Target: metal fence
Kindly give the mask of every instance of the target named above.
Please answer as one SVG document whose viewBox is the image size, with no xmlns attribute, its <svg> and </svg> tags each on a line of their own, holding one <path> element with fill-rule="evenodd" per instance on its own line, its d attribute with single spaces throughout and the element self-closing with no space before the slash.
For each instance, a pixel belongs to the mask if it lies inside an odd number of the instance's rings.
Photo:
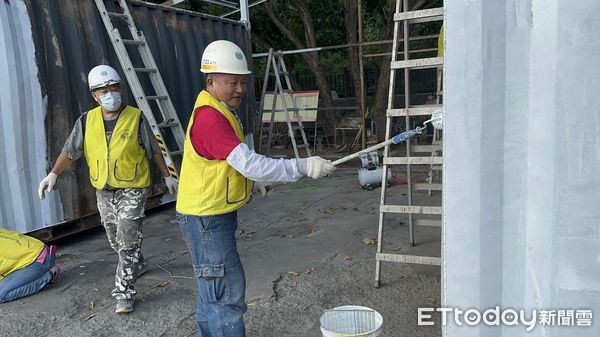
<svg viewBox="0 0 600 337">
<path fill-rule="evenodd" d="M 410 72 L 411 89 L 415 89 L 410 91 L 414 94 L 427 94 L 436 92 L 436 69 L 423 69 Z M 343 72 L 325 75 L 331 90 L 336 92 L 338 98 L 349 98 L 355 96 L 353 79 L 350 71 L 346 70 Z M 304 74 L 292 73 L 290 76 L 291 81 L 296 85 L 295 90 L 311 90 L 318 89 L 314 76 L 311 74 Z M 367 96 L 375 96 L 377 88 L 377 83 L 380 72 L 378 68 L 365 70 L 364 74 L 366 93 Z M 255 98 L 260 99 L 261 92 L 263 84 L 263 77 L 255 76 Z M 396 87 L 396 95 L 402 95 L 404 78 L 400 75 Z"/>
</svg>

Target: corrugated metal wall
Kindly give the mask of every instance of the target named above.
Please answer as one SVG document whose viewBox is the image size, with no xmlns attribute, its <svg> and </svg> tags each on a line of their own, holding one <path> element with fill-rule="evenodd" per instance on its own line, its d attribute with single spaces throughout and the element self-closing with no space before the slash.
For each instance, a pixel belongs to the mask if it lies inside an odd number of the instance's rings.
<svg viewBox="0 0 600 337">
<path fill-rule="evenodd" d="M 1 1 L 0 8 L 0 169 L 0 226 L 21 231 L 35 228 L 47 223 L 55 223 L 63 219 L 62 209 L 54 193 L 47 202 L 42 204 L 37 199 L 37 181 L 44 176 L 46 164 L 46 140 L 44 126 L 44 121 L 47 111 L 47 97 L 43 96 L 38 77 L 38 71 L 35 58 L 35 48 L 31 35 L 31 25 L 25 4 L 21 1 L 12 1 L 8 3 Z"/>
<path fill-rule="evenodd" d="M 54 163 L 74 123 L 81 113 L 93 107 L 94 103 L 87 89 L 87 73 L 96 64 L 109 64 L 122 71 L 93 0 L 76 1 L 10 0 L 0 2 L 0 126 L 2 131 L 0 149 L 0 197 L 0 226 L 26 232 L 96 213 L 95 195 L 87 177 L 87 168 L 83 160 L 79 160 L 60 176 L 56 191 L 41 203 L 37 197 L 37 185 Z M 251 56 L 249 32 L 237 21 L 225 20 L 196 13 L 131 0 L 130 7 L 137 25 L 144 32 L 182 123 L 187 124 L 197 93 L 203 88 L 204 78 L 198 70 L 202 52 L 207 44 L 217 39 L 226 39 L 238 43 Z M 253 115 L 253 88 L 251 87 L 245 102 L 238 112 L 247 130 L 251 130 Z M 136 105 L 127 87 L 128 104 Z M 159 174 L 154 170 L 153 179 L 158 182 Z"/>
</svg>

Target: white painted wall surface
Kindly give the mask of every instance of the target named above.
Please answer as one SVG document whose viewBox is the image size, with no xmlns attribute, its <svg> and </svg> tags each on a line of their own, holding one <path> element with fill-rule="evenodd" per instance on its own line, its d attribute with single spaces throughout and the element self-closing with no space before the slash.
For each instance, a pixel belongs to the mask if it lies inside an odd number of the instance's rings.
<svg viewBox="0 0 600 337">
<path fill-rule="evenodd" d="M 539 321 L 532 332 L 526 333 L 524 325 L 487 328 L 482 324 L 472 327 L 456 325 L 452 316 L 442 334 L 449 337 L 540 336 L 573 337 L 600 336 L 600 32 L 600 0 L 510 0 L 504 1 L 446 0 L 445 33 L 445 88 L 444 167 L 443 306 L 483 310 L 494 307 L 532 310 L 593 309 L 592 327 L 576 327 L 540 326 Z"/>
</svg>

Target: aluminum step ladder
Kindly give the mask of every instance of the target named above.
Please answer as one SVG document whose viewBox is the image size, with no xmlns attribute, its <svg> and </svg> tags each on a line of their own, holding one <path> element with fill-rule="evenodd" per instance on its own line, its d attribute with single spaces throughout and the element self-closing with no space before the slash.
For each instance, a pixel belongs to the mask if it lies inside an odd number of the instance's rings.
<svg viewBox="0 0 600 337">
<path fill-rule="evenodd" d="M 427 180 L 431 187 L 428 191 L 428 196 L 432 196 L 432 190 L 442 190 L 442 184 L 434 182 L 441 179 L 441 166 L 434 165 L 430 165 Z M 434 128 L 433 133 L 431 155 L 432 157 L 441 155 L 442 150 L 443 146 L 442 131 Z M 436 102 L 439 106 L 442 102 L 443 90 L 442 86 L 443 72 L 443 66 L 439 66 L 437 70 L 437 79 Z"/>
<path fill-rule="evenodd" d="M 442 191 L 442 186 L 441 182 L 441 165 L 429 165 L 429 168 L 427 176 L 427 183 L 417 183 L 413 185 L 416 190 L 428 190 L 428 196 L 432 196 L 432 191 Z M 430 145 L 415 145 L 411 146 L 411 153 L 428 153 L 433 157 L 440 156 L 443 148 L 442 131 L 435 128 L 433 128 L 432 141 Z M 437 73 L 437 78 L 436 105 L 441 106 L 443 92 L 442 91 L 442 77 L 443 71 L 442 66 L 438 66 Z"/>
<path fill-rule="evenodd" d="M 264 78 L 259 111 L 260 134 L 259 135 L 259 151 L 263 151 L 263 143 L 264 133 L 266 131 L 267 141 L 265 153 L 270 154 L 272 143 L 275 113 L 282 111 L 285 115 L 288 131 L 296 158 L 301 158 L 298 149 L 305 148 L 307 157 L 311 156 L 310 148 L 302 122 L 299 111 L 289 77 L 289 74 L 285 65 L 282 52 L 275 52 L 270 48 L 268 56 Z M 265 112 L 265 99 L 268 94 L 273 95 L 273 99 L 272 106 L 270 110 L 271 116 L 267 127 L 263 122 L 263 117 L 264 113 L 269 112 L 268 108 Z M 268 90 L 270 77 L 275 79 L 274 86 L 275 90 L 270 92 Z M 297 145 L 295 134 L 298 130 L 301 135 L 302 143 Z M 277 100 L 281 98 L 281 110 L 277 110 Z M 289 115 L 291 111 L 295 119 L 296 126 Z M 291 106 L 288 106 L 288 102 L 287 97 L 289 97 Z M 283 74 L 285 82 L 280 79 Z"/>
<path fill-rule="evenodd" d="M 182 155 L 185 138 L 185 132 L 180 122 L 175 109 L 143 33 L 136 26 L 128 6 L 125 0 L 117 0 L 122 13 L 108 11 L 105 4 L 105 0 L 95 0 L 95 2 L 127 80 L 139 108 L 148 122 L 157 141 L 170 173 L 173 177 L 178 177 L 178 172 L 172 156 Z M 121 32 L 113 23 L 113 19 L 122 21 L 127 24 L 132 38 L 123 38 Z M 149 94 L 145 93 L 138 74 L 142 74 L 149 77 L 153 92 Z M 143 63 L 141 67 L 135 67 L 128 51 L 128 47 L 137 51 Z M 164 140 L 165 136 L 172 137 L 175 141 L 176 148 L 169 149 Z M 150 101 L 155 102 L 158 108 L 156 113 L 151 107 Z"/>
<path fill-rule="evenodd" d="M 382 250 L 384 236 L 384 222 L 386 214 L 391 213 L 408 214 L 409 234 L 409 243 L 414 247 L 414 225 L 431 226 L 441 227 L 441 220 L 431 219 L 413 219 L 414 214 L 442 215 L 442 206 L 423 206 L 413 205 L 412 195 L 413 189 L 418 190 L 438 189 L 432 184 L 413 184 L 411 177 L 411 165 L 432 165 L 440 168 L 442 164 L 442 156 L 436 156 L 422 157 L 412 156 L 410 139 L 406 143 L 406 157 L 391 157 L 389 147 L 384 148 L 383 170 L 376 259 L 375 288 L 380 286 L 381 262 L 395 262 L 434 265 L 441 265 L 441 258 L 437 257 L 386 253 Z M 410 86 L 409 77 L 411 69 L 440 68 L 443 64 L 443 57 L 437 57 L 418 59 L 409 59 L 409 33 L 409 23 L 413 23 L 443 20 L 443 8 L 437 8 L 413 11 L 409 11 L 408 0 L 396 0 L 392 53 L 386 127 L 386 137 L 389 137 L 392 124 L 392 118 L 403 116 L 407 126 L 411 125 L 409 120 L 413 116 L 425 116 L 430 115 L 442 105 L 416 106 L 410 106 Z M 408 205 L 394 205 L 386 203 L 387 184 L 385 178 L 391 165 L 407 165 L 407 193 Z M 396 70 L 404 70 L 405 109 L 394 109 L 394 99 Z M 403 23 L 404 60 L 397 60 L 400 23 Z M 434 149 L 432 145 L 415 145 L 415 150 L 422 152 L 428 152 Z M 429 147 L 422 151 L 417 147 Z M 399 11 L 402 3 L 403 10 Z"/>
</svg>

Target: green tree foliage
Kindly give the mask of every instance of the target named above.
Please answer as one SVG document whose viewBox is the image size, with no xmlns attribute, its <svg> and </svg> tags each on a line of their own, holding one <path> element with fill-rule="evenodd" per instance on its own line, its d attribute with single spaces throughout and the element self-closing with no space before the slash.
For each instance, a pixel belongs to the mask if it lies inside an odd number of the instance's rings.
<svg viewBox="0 0 600 337">
<path fill-rule="evenodd" d="M 306 0 L 315 28 L 317 45 L 322 47 L 346 44 L 343 0 Z M 250 8 L 250 18 L 252 30 L 253 53 L 266 52 L 270 48 L 277 50 L 294 50 L 298 47 L 283 35 L 268 16 L 265 10 L 265 3 Z M 363 41 L 379 41 L 391 38 L 390 31 L 392 25 L 391 16 L 395 8 L 396 0 L 362 0 L 363 22 Z M 304 27 L 297 9 L 292 0 L 267 0 L 268 3 L 284 25 L 306 45 Z M 319 51 L 319 59 L 324 72 L 330 74 L 336 74 L 350 68 L 346 48 Z M 211 15 L 219 16 L 229 13 L 232 9 L 198 0 L 187 0 L 177 5 L 177 7 Z M 303 58 L 299 55 L 286 56 L 286 63 L 292 72 L 303 75 L 308 75 L 311 71 Z M 436 22 L 431 23 L 413 25 L 410 32 L 412 36 L 431 35 L 437 34 L 442 23 Z M 420 8 L 429 8 L 441 6 L 442 0 L 410 0 L 411 6 L 416 4 Z M 364 54 L 384 53 L 390 50 L 390 44 L 377 45 L 365 47 Z M 381 58 L 365 58 L 365 71 L 371 71 L 381 66 Z M 412 42 L 411 49 L 433 48 L 435 40 Z M 266 58 L 254 60 L 255 73 L 264 73 Z M 235 20 L 239 19 L 239 12 L 227 17 Z M 164 0 L 151 0 L 151 2 L 163 4 Z"/>
<path fill-rule="evenodd" d="M 270 48 L 277 50 L 292 50 L 312 46 L 324 47 L 347 44 L 347 33 L 344 8 L 353 0 L 269 0 L 250 9 L 250 15 L 253 49 L 253 53 L 266 52 Z M 364 70 L 366 75 L 367 95 L 367 104 L 379 125 L 385 125 L 385 111 L 387 104 L 391 43 L 382 43 L 363 47 L 363 54 L 380 54 L 380 56 L 364 58 Z M 327 79 L 323 79 L 323 73 L 330 76 L 350 70 L 355 72 L 358 67 L 350 62 L 357 62 L 357 57 L 349 57 L 348 48 L 322 50 L 316 55 L 309 56 L 297 54 L 285 56 L 286 64 L 291 73 L 303 76 L 314 76 L 320 88 L 330 88 Z M 396 0 L 362 0 L 363 42 L 391 40 L 393 35 L 393 16 Z M 177 6 L 211 15 L 220 16 L 231 11 L 231 9 L 197 0 L 189 0 Z M 431 57 L 436 55 L 437 39 L 431 39 L 412 41 L 409 46 L 410 50 L 430 49 L 422 53 L 410 54 L 411 58 Z M 412 37 L 438 34 L 442 22 L 436 21 L 427 23 L 411 24 L 409 34 Z M 409 0 L 410 10 L 416 10 L 443 6 L 443 0 Z M 255 58 L 254 63 L 254 74 L 264 74 L 266 58 Z M 306 24 L 307 13 L 300 10 L 298 6 L 308 8 L 308 14 L 315 32 L 310 30 Z M 331 99 L 322 95 L 326 106 L 330 106 Z M 235 20 L 239 19 L 239 12 L 228 17 Z M 356 78 L 354 73 L 354 80 L 347 81 L 355 86 Z M 398 81 L 396 86 L 400 91 L 403 87 Z M 399 38 L 403 37 L 402 26 L 399 32 Z M 153 2 L 162 3 L 162 0 L 155 0 Z M 401 75 L 397 80 L 404 81 Z"/>
<path fill-rule="evenodd" d="M 343 9 L 337 1 L 307 0 L 315 29 L 317 46 L 329 46 L 345 43 L 344 22 Z M 298 49 L 296 45 L 280 33 L 267 14 L 262 4 L 250 9 L 253 34 L 253 40 L 254 52 L 266 52 L 270 47 L 276 50 L 291 50 Z M 297 9 L 290 0 L 268 0 L 269 4 L 285 26 L 306 45 L 304 27 Z M 319 52 L 320 63 L 326 72 L 341 71 L 347 58 L 345 49 Z M 303 74 L 310 74 L 310 69 L 300 55 L 286 57 L 286 64 L 296 72 Z M 256 60 L 255 67 L 265 61 Z"/>
</svg>

